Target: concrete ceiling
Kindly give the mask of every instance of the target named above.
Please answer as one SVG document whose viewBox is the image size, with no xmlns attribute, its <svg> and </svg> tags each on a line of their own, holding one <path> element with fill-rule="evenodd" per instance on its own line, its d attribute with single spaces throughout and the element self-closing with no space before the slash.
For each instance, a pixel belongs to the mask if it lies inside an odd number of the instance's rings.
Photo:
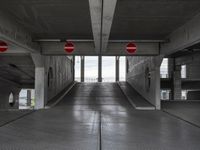
<svg viewBox="0 0 200 150">
<path fill-rule="evenodd" d="M 186 22 L 190 19 L 200 11 L 200 0 L 118 0 L 116 8 L 115 15 L 111 32 L 111 39 L 149 39 L 163 39 L 173 31 Z"/>
<path fill-rule="evenodd" d="M 0 7 L 1 10 L 14 16 L 19 23 L 28 29 L 32 33 L 34 38 L 48 38 L 89 39 L 93 38 L 92 30 L 90 13 L 88 0 L 8 0 L 4 1 L 2 0 Z M 200 0 L 118 0 L 117 3 L 112 27 L 111 32 L 110 39 L 118 39 L 122 40 L 127 39 L 163 39 L 170 33 L 190 19 L 196 14 L 200 11 Z"/>
<path fill-rule="evenodd" d="M 1 2 L 0 9 L 7 13 L 13 15 L 17 22 L 18 22 L 26 28 L 32 33 L 34 38 L 62 38 L 67 39 L 65 38 L 74 39 L 92 39 L 91 19 L 90 18 L 89 4 L 88 0 L 84 1 L 85 0 L 9 0 Z"/>
<path fill-rule="evenodd" d="M 14 56 L 6 55 L 1 55 L 0 58 L 1 63 L 0 66 L 0 80 L 10 81 L 14 83 L 20 85 L 18 86 L 25 87 L 34 86 L 34 81 L 35 67 L 32 60 L 30 56 L 26 55 L 12 55 Z"/>
<path fill-rule="evenodd" d="M 166 57 L 168 57 L 175 58 L 184 56 L 189 55 L 191 55 L 200 54 L 200 43 L 194 45 L 190 47 L 189 47 L 186 49 L 184 49 L 180 51 L 173 53 Z"/>
</svg>

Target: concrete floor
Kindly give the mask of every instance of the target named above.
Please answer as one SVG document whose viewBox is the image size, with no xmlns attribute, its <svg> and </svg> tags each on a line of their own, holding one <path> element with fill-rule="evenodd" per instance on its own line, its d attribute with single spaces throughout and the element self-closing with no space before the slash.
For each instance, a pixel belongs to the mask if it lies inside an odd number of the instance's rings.
<svg viewBox="0 0 200 150">
<path fill-rule="evenodd" d="M 185 122 L 169 115 L 161 111 L 142 111 L 134 110 L 128 102 L 116 83 L 82 83 L 76 85 L 63 99 L 57 106 L 51 109 L 38 111 L 17 120 L 0 128 L 0 149 L 13 150 L 93 150 L 152 150 L 200 150 L 200 129 Z"/>
<path fill-rule="evenodd" d="M 171 114 L 178 117 L 191 123 L 192 124 L 193 124 L 200 127 L 200 101 L 163 101 L 162 104 L 162 109 L 170 114 Z"/>
<path fill-rule="evenodd" d="M 20 118 L 25 116 L 31 113 L 33 111 L 31 110 L 12 110 L 6 111 L 8 110 L 4 110 L 0 111 L 0 127 L 5 125 L 9 123 L 19 119 Z"/>
</svg>

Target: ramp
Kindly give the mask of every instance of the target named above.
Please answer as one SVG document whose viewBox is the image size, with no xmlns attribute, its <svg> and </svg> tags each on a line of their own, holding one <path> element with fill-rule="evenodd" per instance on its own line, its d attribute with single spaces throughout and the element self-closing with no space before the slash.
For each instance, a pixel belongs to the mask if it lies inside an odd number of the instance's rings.
<svg viewBox="0 0 200 150">
<path fill-rule="evenodd" d="M 119 87 L 120 87 L 124 94 L 127 98 L 133 107 L 138 110 L 155 110 L 155 107 L 151 104 L 144 98 L 132 87 L 126 82 L 118 82 Z"/>
</svg>

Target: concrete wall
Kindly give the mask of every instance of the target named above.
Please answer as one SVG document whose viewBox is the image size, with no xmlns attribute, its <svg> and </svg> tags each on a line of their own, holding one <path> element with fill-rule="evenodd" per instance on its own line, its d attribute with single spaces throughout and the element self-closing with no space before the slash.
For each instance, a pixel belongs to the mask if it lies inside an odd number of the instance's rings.
<svg viewBox="0 0 200 150">
<path fill-rule="evenodd" d="M 186 70 L 187 78 L 185 79 L 190 80 L 200 80 L 200 70 L 199 72 L 200 66 L 200 54 L 190 54 L 192 55 L 188 55 L 176 58 L 176 65 L 186 65 L 186 66 L 187 72 Z"/>
<path fill-rule="evenodd" d="M 200 54 L 196 52 L 197 53 L 186 54 L 188 55 L 181 56 L 174 58 L 169 58 L 169 72 L 171 79 L 164 79 L 161 84 L 163 89 L 166 88 L 171 89 L 172 93 L 172 98 L 170 99 L 176 99 L 180 100 L 181 98 L 181 90 L 200 90 L 200 70 L 199 72 L 200 64 Z M 200 99 L 198 92 L 189 92 L 188 95 L 188 99 L 192 99 L 194 97 Z M 181 76 L 181 65 L 186 65 L 186 78 L 182 79 Z"/>
<path fill-rule="evenodd" d="M 0 80 L 0 90 L 1 88 L 0 93 L 0 109 L 18 109 L 19 103 L 18 98 L 19 100 L 19 96 L 20 88 L 19 89 L 16 85 L 12 85 L 12 84 L 5 81 Z M 11 92 L 13 93 L 15 102 L 14 105 L 11 106 L 9 103 L 9 96 Z"/>
<path fill-rule="evenodd" d="M 47 102 L 52 99 L 52 98 L 58 94 L 67 86 L 71 83 L 73 82 L 73 64 L 72 59 L 71 57 L 63 56 L 45 56 L 45 78 L 47 86 L 47 99 L 46 97 Z M 49 77 L 49 81 L 48 83 L 48 79 Z"/>
<path fill-rule="evenodd" d="M 187 100 L 196 100 L 200 101 L 200 91 L 189 91 L 187 94 Z"/>
<path fill-rule="evenodd" d="M 147 100 L 157 108 L 155 109 L 160 109 L 160 67 L 162 59 L 162 58 L 157 56 L 155 57 L 145 57 L 136 56 L 134 57 L 127 57 L 128 61 L 128 65 L 127 82 L 135 89 Z"/>
</svg>

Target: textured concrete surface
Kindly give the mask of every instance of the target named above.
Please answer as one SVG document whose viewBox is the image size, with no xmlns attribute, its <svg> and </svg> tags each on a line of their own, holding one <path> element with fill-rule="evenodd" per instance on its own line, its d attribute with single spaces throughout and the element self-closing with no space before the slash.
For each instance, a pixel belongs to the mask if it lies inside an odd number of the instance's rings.
<svg viewBox="0 0 200 150">
<path fill-rule="evenodd" d="M 63 99 L 57 106 L 51 109 L 38 111 L 0 128 L 0 149 L 13 150 L 17 149 L 24 150 L 96 150 L 135 150 L 133 149 L 140 150 L 186 150 L 190 149 L 195 150 L 199 150 L 200 144 L 200 129 L 160 111 L 137 111 L 132 108 L 120 90 L 117 84 L 103 83 L 79 83 Z"/>
<path fill-rule="evenodd" d="M 133 106 L 135 109 L 140 110 L 155 110 L 155 107 L 151 104 L 145 99 L 133 88 L 126 82 L 119 82 L 118 84 L 120 87 L 122 91 L 125 95 L 126 97 Z"/>
<path fill-rule="evenodd" d="M 187 121 L 200 127 L 200 101 L 163 101 L 162 104 L 162 109 L 167 112 L 171 114 L 181 118 L 182 119 Z"/>
<path fill-rule="evenodd" d="M 4 125 L 9 123 L 13 121 L 18 119 L 19 118 L 23 117 L 23 116 L 27 115 L 33 111 L 29 110 L 9 110 L 11 111 L 7 110 L 3 111 L 4 110 L 0 111 L 0 126 L 4 126 Z"/>
<path fill-rule="evenodd" d="M 129 56 L 128 58 L 127 56 L 128 64 L 128 70 L 126 78 L 128 83 L 141 95 L 148 101 L 158 109 L 160 109 L 160 66 L 162 61 L 162 57 L 160 56 L 139 56 L 133 57 Z"/>
</svg>

